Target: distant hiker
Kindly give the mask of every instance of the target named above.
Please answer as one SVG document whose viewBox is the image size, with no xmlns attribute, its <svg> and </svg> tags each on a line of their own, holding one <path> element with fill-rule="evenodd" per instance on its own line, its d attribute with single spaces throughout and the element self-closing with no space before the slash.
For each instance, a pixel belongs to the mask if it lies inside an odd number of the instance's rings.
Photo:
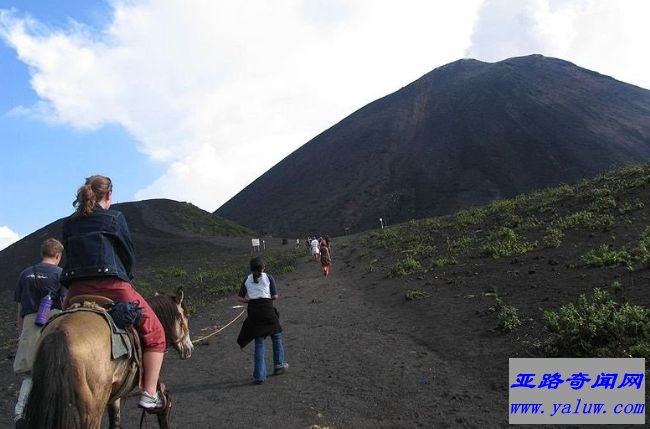
<svg viewBox="0 0 650 429">
<path fill-rule="evenodd" d="M 319 246 L 326 246 L 330 251 L 331 253 L 331 244 L 330 239 L 328 235 L 324 235 L 326 236 L 321 236 L 319 240 Z"/>
<path fill-rule="evenodd" d="M 35 324 L 41 300 L 48 295 L 52 300 L 52 307 L 50 315 L 60 312 L 62 307 L 62 298 L 68 290 L 60 285 L 60 274 L 62 269 L 58 266 L 61 260 L 64 245 L 52 237 L 43 242 L 40 249 L 41 261 L 35 265 L 25 268 L 19 275 L 14 294 L 14 300 L 17 304 L 17 325 L 20 335 L 13 367 L 16 374 L 23 377 L 17 402 L 15 406 L 15 419 L 17 423 L 22 419 L 24 408 L 32 386 L 32 367 L 42 326 Z"/>
<path fill-rule="evenodd" d="M 314 260 L 314 261 L 318 261 L 320 256 L 319 244 L 319 240 L 314 237 L 311 241 L 310 244 L 311 254 Z"/>
<path fill-rule="evenodd" d="M 250 341 L 255 340 L 255 353 L 253 377 L 255 384 L 262 384 L 266 380 L 267 370 L 265 358 L 265 338 L 270 335 L 273 346 L 273 354 L 274 370 L 273 375 L 282 375 L 289 366 L 285 361 L 282 334 L 282 328 L 279 321 L 279 315 L 272 302 L 278 298 L 275 282 L 272 276 L 264 272 L 265 268 L 262 258 L 258 257 L 250 260 L 250 268 L 251 272 L 244 280 L 238 295 L 238 302 L 247 303 L 247 317 L 243 324 L 237 339 L 239 346 L 243 349 Z"/>
<path fill-rule="evenodd" d="M 300 240 L 298 237 L 296 240 L 296 249 L 299 249 L 300 247 Z"/>
<path fill-rule="evenodd" d="M 331 265 L 331 257 L 330 250 L 326 244 L 325 240 L 323 240 L 320 249 L 320 260 L 323 271 L 323 275 L 326 277 L 329 273 Z"/>
</svg>

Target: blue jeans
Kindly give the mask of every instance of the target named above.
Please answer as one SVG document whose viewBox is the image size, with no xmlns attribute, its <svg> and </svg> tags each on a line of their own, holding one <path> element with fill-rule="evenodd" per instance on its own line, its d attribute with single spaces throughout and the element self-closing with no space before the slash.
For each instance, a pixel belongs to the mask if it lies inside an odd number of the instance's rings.
<svg viewBox="0 0 650 429">
<path fill-rule="evenodd" d="M 267 371 L 265 359 L 265 337 L 257 337 L 255 340 L 255 359 L 254 372 L 253 374 L 254 380 L 259 382 L 265 380 L 267 376 Z M 271 335 L 273 347 L 273 353 L 274 369 L 284 368 L 284 350 L 281 332 Z"/>
</svg>

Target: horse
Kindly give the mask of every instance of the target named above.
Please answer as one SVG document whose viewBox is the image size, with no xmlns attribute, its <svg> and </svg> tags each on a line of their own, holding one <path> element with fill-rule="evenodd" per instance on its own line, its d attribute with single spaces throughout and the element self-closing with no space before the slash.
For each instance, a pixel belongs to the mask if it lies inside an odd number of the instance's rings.
<svg viewBox="0 0 650 429">
<path fill-rule="evenodd" d="M 105 409 L 108 413 L 110 429 L 120 429 L 120 400 L 138 386 L 140 369 L 136 369 L 131 359 L 124 357 L 113 359 L 111 349 L 111 329 L 103 315 L 90 311 L 77 311 L 64 314 L 53 319 L 42 331 L 33 367 L 33 386 L 25 408 L 24 425 L 31 429 L 100 429 Z M 182 288 L 178 288 L 175 295 L 156 295 L 148 301 L 164 328 L 167 343 L 176 349 L 181 359 L 186 359 L 191 356 L 193 345 L 189 335 L 188 314 L 184 305 Z M 168 407 L 158 415 L 159 426 L 163 429 L 168 427 L 167 419 Z"/>
</svg>

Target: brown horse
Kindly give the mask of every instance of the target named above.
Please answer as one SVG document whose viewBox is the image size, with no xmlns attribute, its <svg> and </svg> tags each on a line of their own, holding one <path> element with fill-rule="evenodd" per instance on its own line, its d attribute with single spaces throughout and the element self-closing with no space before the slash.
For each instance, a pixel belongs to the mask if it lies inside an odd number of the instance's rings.
<svg viewBox="0 0 650 429">
<path fill-rule="evenodd" d="M 139 380 L 138 371 L 133 372 L 131 360 L 126 358 L 112 359 L 110 328 L 102 315 L 88 311 L 75 311 L 52 320 L 43 330 L 33 368 L 33 386 L 25 410 L 25 426 L 32 429 L 100 429 L 104 410 L 108 407 L 110 429 L 120 429 L 120 399 L 136 388 Z M 189 358 L 193 348 L 189 333 L 187 312 L 183 303 L 183 292 L 179 287 L 175 296 L 157 295 L 148 301 L 164 327 L 167 343 L 177 350 L 181 359 Z M 161 428 L 167 427 L 166 415 L 159 415 L 159 424 Z"/>
</svg>

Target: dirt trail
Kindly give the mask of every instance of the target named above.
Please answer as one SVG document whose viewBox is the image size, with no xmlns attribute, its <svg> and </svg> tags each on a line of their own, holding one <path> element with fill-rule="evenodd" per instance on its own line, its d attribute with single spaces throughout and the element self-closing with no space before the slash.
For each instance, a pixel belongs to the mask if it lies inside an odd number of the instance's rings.
<svg viewBox="0 0 650 429">
<path fill-rule="evenodd" d="M 365 272 L 355 255 L 346 247 L 334 253 L 333 270 L 331 276 L 323 277 L 319 264 L 304 256 L 293 273 L 276 275 L 280 297 L 276 305 L 280 312 L 289 371 L 285 375 L 271 377 L 261 386 L 252 385 L 253 345 L 241 350 L 235 342 L 243 318 L 197 347 L 191 359 L 183 362 L 171 350 L 166 359 L 162 377 L 173 395 L 172 421 L 175 428 L 308 428 L 314 425 L 331 428 L 362 428 L 501 427 L 506 424 L 505 398 L 495 402 L 495 392 L 485 391 L 484 383 L 475 377 L 477 369 L 466 366 L 456 359 L 462 357 L 452 352 L 449 359 L 441 346 L 454 343 L 454 326 L 462 330 L 462 321 L 449 318 L 452 295 L 416 303 L 405 303 L 402 283 L 381 279 L 379 274 Z M 191 319 L 193 337 L 198 338 L 210 332 L 207 328 L 224 325 L 241 312 L 233 296 L 220 300 Z M 140 415 L 133 395 L 125 400 L 122 407 L 125 428 L 137 427 Z M 5 421 L 11 421 L 12 391 L 3 395 Z M 267 339 L 267 363 L 271 367 L 270 339 Z M 5 372 L 11 365 L 4 364 L 1 372 Z"/>
<path fill-rule="evenodd" d="M 401 304 L 391 309 L 390 302 L 397 299 L 394 292 L 372 277 L 364 278 L 351 263 L 351 256 L 344 250 L 335 255 L 332 275 L 322 276 L 319 264 L 306 257 L 300 260 L 294 273 L 276 275 L 280 297 L 276 305 L 281 314 L 289 372 L 281 376 L 269 377 L 263 386 L 252 386 L 253 346 L 240 350 L 235 341 L 241 321 L 236 322 L 206 344 L 198 346 L 192 359 L 184 362 L 169 354 L 164 372 L 164 378 L 174 396 L 173 420 L 177 428 L 307 428 L 313 425 L 338 428 L 487 427 L 467 419 L 476 411 L 463 408 L 463 402 L 471 399 L 465 375 L 456 366 L 446 362 L 419 340 L 420 332 L 413 331 L 412 321 L 403 319 L 399 314 L 405 310 Z M 215 303 L 213 312 L 201 314 L 192 320 L 192 329 L 199 337 L 201 327 L 225 324 L 240 312 L 233 297 Z M 124 406 L 124 419 L 135 422 L 135 399 L 130 398 Z M 270 340 L 267 340 L 267 363 L 271 364 Z M 450 409 L 449 402 L 456 402 L 458 406 Z"/>
</svg>

